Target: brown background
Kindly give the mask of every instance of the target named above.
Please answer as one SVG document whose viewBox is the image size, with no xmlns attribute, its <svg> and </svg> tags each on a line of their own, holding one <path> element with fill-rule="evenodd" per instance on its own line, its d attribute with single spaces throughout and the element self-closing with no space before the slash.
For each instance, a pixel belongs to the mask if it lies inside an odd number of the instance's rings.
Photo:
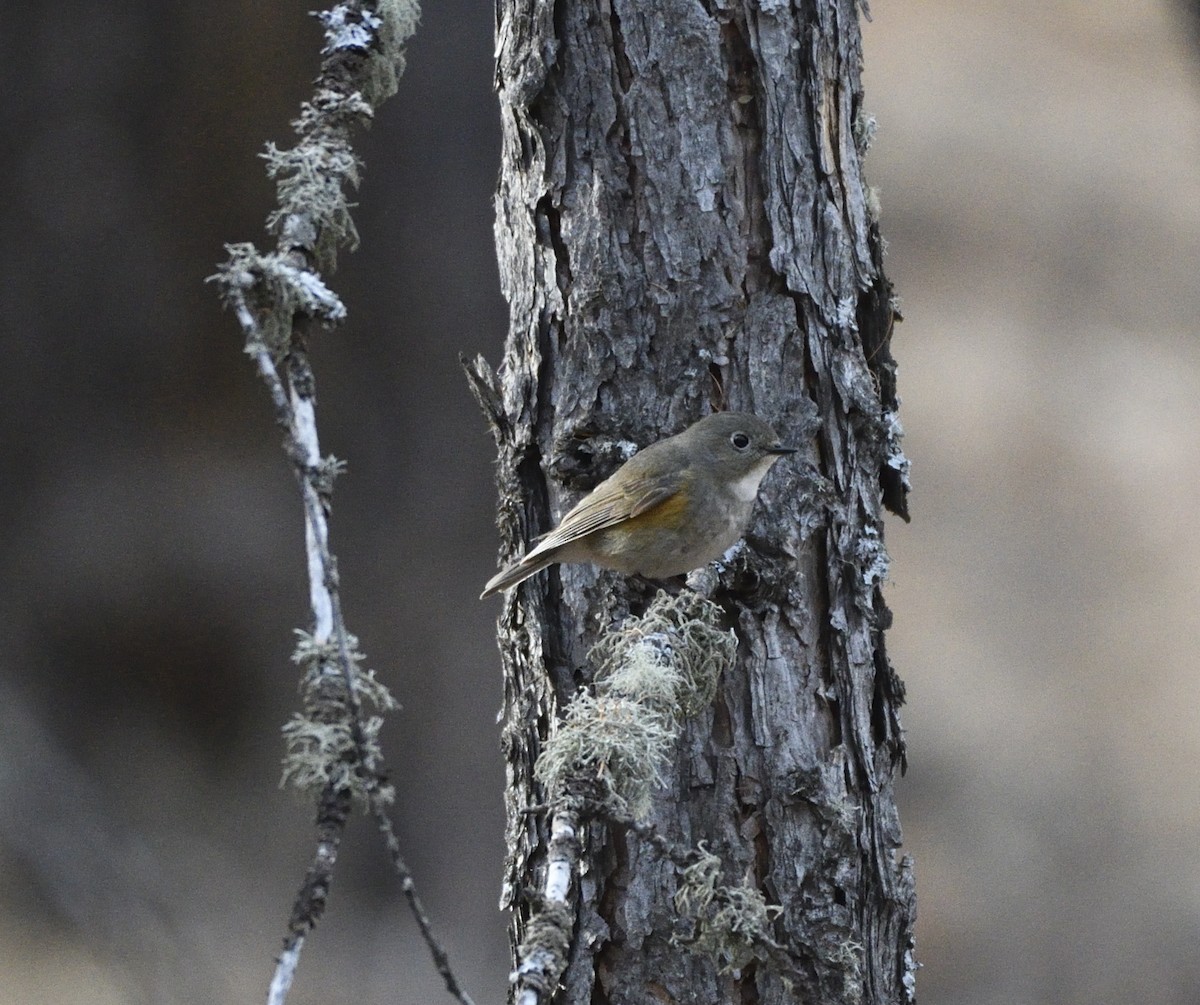
<svg viewBox="0 0 1200 1005">
<path fill-rule="evenodd" d="M 901 788 L 906 838 L 918 868 L 920 997 L 928 1005 L 1096 1002 L 1193 1003 L 1200 998 L 1200 805 L 1195 628 L 1200 559 L 1193 528 L 1199 417 L 1200 106 L 1195 37 L 1182 10 L 1162 2 L 876 2 L 866 33 L 867 103 L 881 127 L 867 169 L 881 193 L 889 266 L 905 310 L 895 346 L 915 488 L 913 525 L 890 524 L 894 661 L 908 683 L 909 773 Z M 260 1001 L 310 843 L 309 809 L 276 789 L 280 727 L 295 703 L 291 631 L 307 618 L 299 509 L 263 393 L 204 279 L 230 240 L 259 239 L 272 194 L 255 156 L 268 138 L 282 143 L 314 69 L 318 34 L 302 3 L 81 3 L 6 11 L 0 35 L 0 178 L 0 627 L 0 1001 L 36 1004 Z M 507 962 L 496 901 L 500 871 L 500 768 L 494 722 L 500 688 L 490 629 L 495 605 L 474 599 L 494 565 L 490 444 L 455 363 L 459 351 L 498 357 L 506 321 L 491 248 L 491 198 L 499 150 L 491 76 L 491 5 L 461 1 L 428 6 L 401 88 L 361 147 L 368 165 L 357 217 L 364 244 L 334 279 L 352 320 L 315 348 L 323 447 L 349 460 L 333 522 L 351 628 L 403 705 L 384 738 L 399 791 L 397 821 L 411 865 L 464 978 L 482 1005 L 501 1002 Z M 348 841 L 327 920 L 307 946 L 292 1002 L 426 1003 L 439 993 L 369 828 L 359 822 Z"/>
</svg>

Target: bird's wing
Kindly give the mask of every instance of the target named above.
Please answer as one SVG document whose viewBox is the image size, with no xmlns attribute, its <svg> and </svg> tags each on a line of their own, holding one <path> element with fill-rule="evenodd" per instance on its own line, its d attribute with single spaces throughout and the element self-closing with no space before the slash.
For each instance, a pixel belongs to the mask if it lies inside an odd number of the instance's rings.
<svg viewBox="0 0 1200 1005">
<path fill-rule="evenodd" d="M 536 550 L 543 553 L 577 540 L 594 531 L 610 527 L 638 516 L 669 500 L 684 487 L 686 478 L 680 471 L 665 474 L 644 476 L 623 479 L 620 486 L 614 485 L 612 479 L 606 480 L 575 506 L 563 519 L 560 524 L 539 543 Z"/>
</svg>

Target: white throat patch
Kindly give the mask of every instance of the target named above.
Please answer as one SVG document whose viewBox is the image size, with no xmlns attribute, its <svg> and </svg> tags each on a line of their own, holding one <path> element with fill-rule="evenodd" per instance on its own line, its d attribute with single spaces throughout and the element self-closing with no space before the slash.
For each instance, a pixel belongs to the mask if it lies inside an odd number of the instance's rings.
<svg viewBox="0 0 1200 1005">
<path fill-rule="evenodd" d="M 731 490 L 735 498 L 743 502 L 754 502 L 761 482 L 773 464 L 778 459 L 778 455 L 766 455 L 754 468 L 731 485 Z"/>
</svg>

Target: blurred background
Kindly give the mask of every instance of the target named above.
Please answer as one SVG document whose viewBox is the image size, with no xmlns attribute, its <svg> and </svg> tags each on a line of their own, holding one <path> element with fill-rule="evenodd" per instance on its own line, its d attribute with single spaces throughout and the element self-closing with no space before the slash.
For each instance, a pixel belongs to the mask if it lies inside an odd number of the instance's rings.
<svg viewBox="0 0 1200 1005">
<path fill-rule="evenodd" d="M 889 522 L 893 660 L 908 685 L 909 772 L 901 787 L 902 821 L 919 880 L 919 999 L 927 1005 L 1120 1001 L 1157 1005 L 1200 1001 L 1200 725 L 1196 710 L 1200 546 L 1188 529 L 1199 488 L 1200 51 L 1190 8 L 1161 0 L 876 1 L 865 33 L 867 104 L 880 123 L 867 174 L 881 192 L 889 268 L 906 316 L 894 342 L 914 485 L 912 525 Z M 291 630 L 307 621 L 300 511 L 264 394 L 205 278 L 229 241 L 258 240 L 273 196 L 257 156 L 266 140 L 281 142 L 315 71 L 319 33 L 305 3 L 66 3 L 7 10 L 0 36 L 0 170 L 7 196 L 0 205 L 0 1003 L 111 1005 L 261 1001 L 311 843 L 311 809 L 277 788 L 280 727 L 296 705 Z M 323 448 L 349 460 L 332 523 L 350 627 L 403 706 L 386 731 L 403 847 L 460 974 L 481 1005 L 503 1001 L 507 963 L 499 892 L 502 776 L 494 717 L 501 698 L 491 604 L 475 600 L 495 561 L 490 443 L 455 361 L 461 351 L 498 359 L 506 323 L 492 252 L 491 199 L 499 159 L 489 3 L 428 4 L 400 88 L 360 147 L 368 165 L 356 217 L 364 244 L 334 278 L 351 323 L 315 346 Z M 371 829 L 359 820 L 346 841 L 328 914 L 306 947 L 291 1004 L 444 1001 Z"/>
</svg>

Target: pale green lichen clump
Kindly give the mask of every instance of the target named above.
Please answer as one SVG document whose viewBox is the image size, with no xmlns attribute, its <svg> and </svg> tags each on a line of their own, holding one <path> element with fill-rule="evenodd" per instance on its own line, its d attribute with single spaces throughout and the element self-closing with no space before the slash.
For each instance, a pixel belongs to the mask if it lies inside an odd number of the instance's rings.
<svg viewBox="0 0 1200 1005">
<path fill-rule="evenodd" d="M 363 749 L 359 750 L 352 732 L 344 675 L 339 665 L 336 645 L 332 642 L 318 643 L 309 634 L 297 631 L 299 639 L 292 660 L 304 668 L 299 687 L 304 711 L 295 715 L 282 729 L 287 747 L 280 785 L 293 787 L 313 798 L 327 787 L 350 790 L 356 803 L 365 806 L 368 801 L 359 759 L 377 763 L 382 756 L 377 738 L 383 721 L 380 716 L 362 716 L 361 721 Z M 352 635 L 349 639 L 354 694 L 360 710 L 370 707 L 384 713 L 399 707 L 386 687 L 375 679 L 373 671 L 360 669 L 358 665 L 364 657 L 357 651 L 357 641 Z M 392 800 L 394 792 L 390 785 L 381 785 L 375 796 L 385 804 Z"/>
</svg>

